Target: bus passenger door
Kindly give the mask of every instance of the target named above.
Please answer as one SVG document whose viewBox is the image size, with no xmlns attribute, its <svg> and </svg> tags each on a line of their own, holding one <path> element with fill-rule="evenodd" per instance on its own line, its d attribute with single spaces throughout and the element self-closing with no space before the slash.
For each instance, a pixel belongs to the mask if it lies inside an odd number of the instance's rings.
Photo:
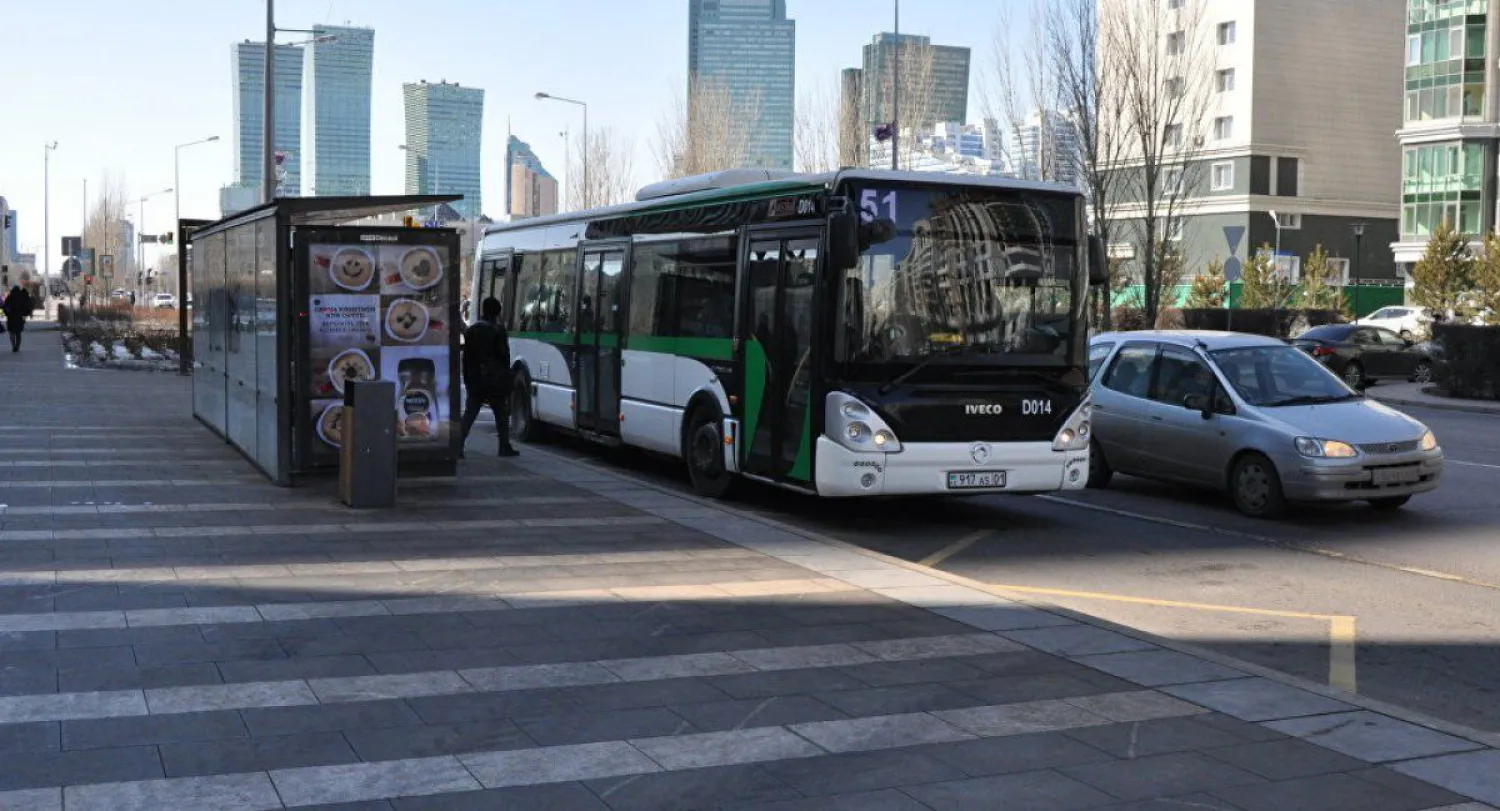
<svg viewBox="0 0 1500 811">
<path fill-rule="evenodd" d="M 820 412 L 811 401 L 814 365 L 812 361 L 813 305 L 820 236 L 817 230 L 751 234 L 746 241 L 743 314 L 741 324 L 743 403 L 741 470 L 747 473 L 799 485 L 812 482 L 812 421 Z"/>
<path fill-rule="evenodd" d="M 625 261 L 625 247 L 584 248 L 578 303 L 577 416 L 579 429 L 614 435 L 619 434 L 621 334 L 623 325 L 623 298 L 625 291 L 622 278 Z"/>
</svg>

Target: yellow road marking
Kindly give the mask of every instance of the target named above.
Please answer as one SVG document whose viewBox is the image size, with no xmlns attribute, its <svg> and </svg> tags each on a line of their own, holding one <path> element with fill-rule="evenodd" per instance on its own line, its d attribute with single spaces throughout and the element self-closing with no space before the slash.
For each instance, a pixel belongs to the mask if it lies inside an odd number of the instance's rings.
<svg viewBox="0 0 1500 811">
<path fill-rule="evenodd" d="M 919 561 L 919 565 L 935 567 L 955 555 L 967 549 L 980 540 L 992 534 L 993 530 L 981 530 L 970 534 L 950 545 Z"/>
<path fill-rule="evenodd" d="M 1330 618 L 1330 651 L 1329 684 L 1334 687 L 1352 692 L 1358 692 L 1355 671 L 1355 653 L 1356 619 L 1351 616 Z"/>
<path fill-rule="evenodd" d="M 1066 597 L 1145 605 L 1159 607 L 1322 621 L 1329 623 L 1329 685 L 1356 693 L 1356 617 L 1344 615 L 1332 615 L 1191 602 L 1106 593 L 1000 584 L 987 584 L 997 591 L 1053 597 Z"/>
</svg>

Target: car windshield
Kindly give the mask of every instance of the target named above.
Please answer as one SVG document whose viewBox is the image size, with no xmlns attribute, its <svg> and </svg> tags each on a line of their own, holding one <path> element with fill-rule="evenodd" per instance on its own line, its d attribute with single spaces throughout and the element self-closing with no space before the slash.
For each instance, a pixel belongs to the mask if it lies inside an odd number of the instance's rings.
<svg viewBox="0 0 1500 811">
<path fill-rule="evenodd" d="M 1361 397 L 1322 365 L 1303 352 L 1289 346 L 1258 346 L 1217 350 L 1209 353 L 1215 364 L 1241 397 L 1252 406 L 1266 407 L 1319 404 Z"/>
<path fill-rule="evenodd" d="M 1075 350 L 1081 360 L 1083 346 L 1072 325 L 1079 321 L 1082 298 L 1076 295 L 1079 221 L 1074 197 L 1008 190 L 894 185 L 854 188 L 851 194 L 860 204 L 866 248 L 857 267 L 847 271 L 841 291 L 842 322 L 836 354 L 840 360 L 857 364 L 912 363 L 940 353 L 951 356 L 951 363 L 1064 363 Z"/>
</svg>

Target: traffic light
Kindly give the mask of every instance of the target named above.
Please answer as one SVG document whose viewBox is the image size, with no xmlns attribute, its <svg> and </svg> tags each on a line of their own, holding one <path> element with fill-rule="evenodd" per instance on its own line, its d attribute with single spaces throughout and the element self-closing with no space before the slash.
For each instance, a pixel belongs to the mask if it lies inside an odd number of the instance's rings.
<svg viewBox="0 0 1500 811">
<path fill-rule="evenodd" d="M 169 233 L 162 235 L 159 240 L 161 244 L 171 245 L 174 244 L 174 234 L 170 232 Z"/>
</svg>

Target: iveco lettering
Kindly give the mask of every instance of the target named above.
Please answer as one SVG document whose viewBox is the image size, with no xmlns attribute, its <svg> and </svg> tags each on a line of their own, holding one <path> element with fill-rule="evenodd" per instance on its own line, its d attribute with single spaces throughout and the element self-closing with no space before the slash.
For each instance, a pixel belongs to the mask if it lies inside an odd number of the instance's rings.
<svg viewBox="0 0 1500 811">
<path fill-rule="evenodd" d="M 858 170 L 812 175 L 758 170 L 732 170 L 649 185 L 629 204 L 492 226 L 480 245 L 472 298 L 499 297 L 511 338 L 515 377 L 511 433 L 525 440 L 544 430 L 565 430 L 606 445 L 626 445 L 680 458 L 698 492 L 720 497 L 742 478 L 833 497 L 955 493 L 1039 492 L 1084 488 L 1091 434 L 1085 306 L 1091 282 L 1102 278 L 1102 246 L 1087 237 L 1083 197 L 1072 187 L 995 178 Z"/>
</svg>

